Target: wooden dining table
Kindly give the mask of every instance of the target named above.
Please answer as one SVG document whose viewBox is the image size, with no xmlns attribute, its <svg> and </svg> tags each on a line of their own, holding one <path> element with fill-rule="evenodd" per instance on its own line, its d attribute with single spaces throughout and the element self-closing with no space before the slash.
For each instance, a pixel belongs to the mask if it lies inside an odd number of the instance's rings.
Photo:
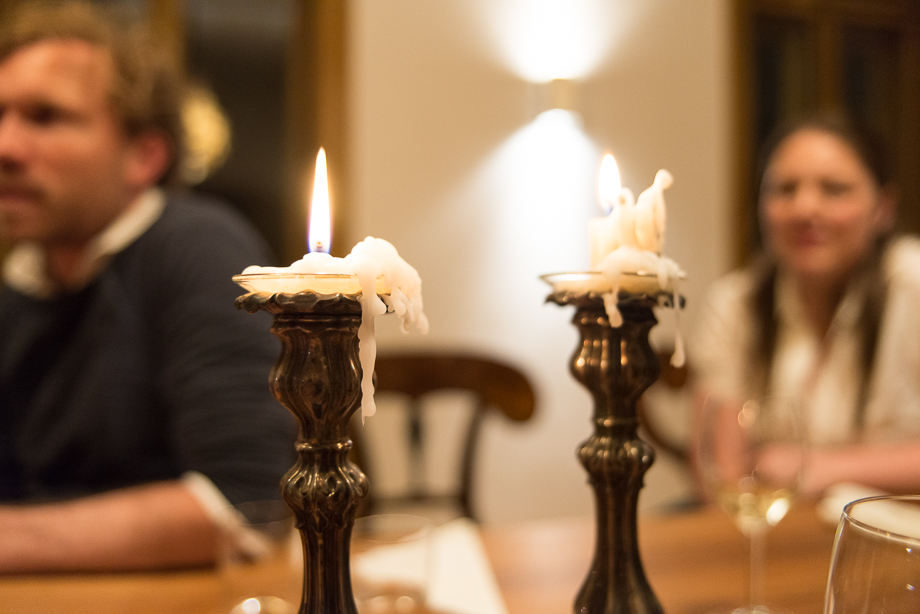
<svg viewBox="0 0 920 614">
<path fill-rule="evenodd" d="M 703 614 L 723 606 L 742 606 L 747 598 L 748 572 L 748 545 L 727 516 L 715 509 L 703 508 L 679 513 L 639 517 L 639 544 L 646 573 L 667 614 Z M 163 614 L 227 614 L 228 606 L 226 588 L 218 571 L 206 569 L 146 573 L 66 574 L 0 577 L 0 614 Z M 575 595 L 589 568 L 595 540 L 592 518 L 564 518 L 482 528 L 481 536 L 509 614 L 562 614 L 572 611 Z M 820 614 L 836 527 L 821 521 L 813 507 L 794 508 L 766 537 L 765 602 L 781 610 L 801 614 Z"/>
<path fill-rule="evenodd" d="M 728 612 L 747 603 L 749 579 L 749 546 L 745 539 L 725 514 L 712 507 L 683 513 L 639 518 L 639 544 L 646 575 L 667 614 L 702 614 L 721 611 Z M 585 577 L 593 548 L 594 531 L 591 523 L 584 520 L 552 520 L 484 530 L 483 538 L 510 614 L 558 614 L 572 611 L 575 595 Z M 820 519 L 814 507 L 803 507 L 792 511 L 766 535 L 766 558 L 763 600 L 775 610 L 800 614 L 820 614 L 823 610 L 823 598 L 836 528 Z"/>
</svg>

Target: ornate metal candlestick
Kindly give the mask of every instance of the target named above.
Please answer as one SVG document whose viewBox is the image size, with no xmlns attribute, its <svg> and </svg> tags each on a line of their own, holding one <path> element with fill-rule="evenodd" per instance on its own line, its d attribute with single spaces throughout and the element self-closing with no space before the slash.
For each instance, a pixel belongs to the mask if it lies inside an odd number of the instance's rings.
<svg viewBox="0 0 920 614">
<path fill-rule="evenodd" d="M 589 390 L 594 398 L 594 434 L 578 448 L 578 457 L 587 471 L 596 499 L 596 547 L 591 568 L 576 598 L 574 609 L 575 614 L 661 614 L 662 609 L 646 578 L 639 553 L 637 535 L 637 502 L 644 475 L 654 461 L 654 449 L 637 436 L 638 421 L 636 403 L 643 391 L 656 381 L 660 373 L 660 364 L 648 341 L 648 332 L 657 322 L 652 309 L 658 303 L 656 295 L 620 293 L 618 305 L 624 321 L 619 328 L 611 328 L 601 295 L 591 292 L 562 291 L 557 288 L 546 300 L 561 305 L 574 305 L 577 309 L 573 322 L 580 331 L 581 341 L 572 358 L 570 368 L 575 378 Z"/>
<path fill-rule="evenodd" d="M 347 459 L 352 444 L 348 436 L 348 422 L 360 405 L 362 368 L 359 361 L 357 332 L 361 321 L 361 307 L 355 296 L 338 294 L 328 295 L 304 292 L 295 294 L 248 294 L 237 298 L 236 306 L 251 313 L 263 309 L 275 315 L 272 331 L 282 341 L 282 352 L 271 373 L 270 386 L 275 397 L 295 415 L 300 426 L 297 448 L 299 459 L 282 480 L 283 497 L 294 512 L 304 547 L 304 580 L 300 614 L 358 614 L 350 585 L 349 548 L 356 508 L 368 491 L 367 479 L 358 467 Z"/>
</svg>

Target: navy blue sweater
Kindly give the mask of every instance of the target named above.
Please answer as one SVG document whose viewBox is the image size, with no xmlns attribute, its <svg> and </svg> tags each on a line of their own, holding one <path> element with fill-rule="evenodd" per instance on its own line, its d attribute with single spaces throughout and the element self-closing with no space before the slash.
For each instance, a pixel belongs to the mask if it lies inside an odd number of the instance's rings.
<svg viewBox="0 0 920 614">
<path fill-rule="evenodd" d="M 186 194 L 169 196 L 163 216 L 140 238 L 116 256 L 98 278 L 80 293 L 39 301 L 6 288 L 0 289 L 0 501 L 40 501 L 75 497 L 140 483 L 175 478 L 189 470 L 201 471 L 233 502 L 278 497 L 280 477 L 294 462 L 295 421 L 268 392 L 268 376 L 281 347 L 270 331 L 270 316 L 237 311 L 232 302 L 244 292 L 230 280 L 247 265 L 269 263 L 266 247 L 247 223 L 224 206 Z"/>
</svg>

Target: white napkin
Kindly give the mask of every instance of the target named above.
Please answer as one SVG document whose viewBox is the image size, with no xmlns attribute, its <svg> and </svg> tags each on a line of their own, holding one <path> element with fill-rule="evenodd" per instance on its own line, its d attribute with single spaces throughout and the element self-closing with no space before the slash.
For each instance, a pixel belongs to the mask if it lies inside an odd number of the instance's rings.
<svg viewBox="0 0 920 614">
<path fill-rule="evenodd" d="M 489 561 L 481 541 L 477 525 L 469 519 L 460 518 L 440 526 L 435 532 L 433 579 L 429 589 L 428 602 L 432 609 L 457 614 L 508 614 Z"/>
<path fill-rule="evenodd" d="M 920 539 L 920 507 L 906 503 L 895 501 L 883 501 L 868 505 L 855 507 L 851 514 L 855 520 L 878 529 L 903 536 Z M 840 483 L 829 488 L 819 506 L 819 513 L 824 520 L 829 521 L 835 516 L 834 525 L 839 521 L 844 506 L 858 499 L 889 494 L 882 491 L 861 485 L 849 483 Z"/>
<path fill-rule="evenodd" d="M 820 518 L 826 522 L 835 526 L 840 522 L 844 506 L 858 499 L 888 494 L 883 491 L 856 483 L 842 482 L 834 485 L 825 490 L 824 496 L 818 504 L 817 509 Z"/>
<path fill-rule="evenodd" d="M 389 583 L 404 584 L 414 587 L 424 587 L 426 583 L 426 559 L 425 550 L 429 545 L 423 540 L 418 539 L 402 543 L 375 547 L 352 557 L 351 565 L 353 573 L 368 582 L 381 585 Z"/>
<path fill-rule="evenodd" d="M 431 535 L 431 564 L 427 603 L 433 610 L 455 614 L 508 614 L 480 538 L 477 526 L 471 520 L 460 518 L 447 523 L 434 530 Z M 355 572 L 379 582 L 398 581 L 417 583 L 425 578 L 425 570 L 410 563 L 424 558 L 415 556 L 413 550 L 426 547 L 423 542 L 381 546 L 352 559 L 352 565 Z"/>
</svg>

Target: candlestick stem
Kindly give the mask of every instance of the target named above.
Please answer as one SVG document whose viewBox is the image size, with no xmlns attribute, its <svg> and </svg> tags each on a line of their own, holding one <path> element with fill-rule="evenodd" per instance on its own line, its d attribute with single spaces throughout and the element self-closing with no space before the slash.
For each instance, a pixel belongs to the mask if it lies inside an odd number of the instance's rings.
<svg viewBox="0 0 920 614">
<path fill-rule="evenodd" d="M 282 496 L 294 512 L 304 547 L 304 580 L 300 614 L 358 614 L 351 588 L 349 547 L 357 506 L 368 492 L 367 479 L 358 467 L 347 459 L 352 443 L 348 436 L 348 422 L 360 405 L 362 368 L 359 360 L 357 331 L 361 322 L 360 302 L 348 295 L 324 295 L 305 292 L 296 294 L 248 294 L 237 299 L 237 306 L 251 312 L 262 309 L 274 314 L 273 332 L 282 342 L 282 352 L 270 375 L 270 388 L 278 400 L 293 413 L 299 423 L 298 460 L 282 480 Z"/>
<path fill-rule="evenodd" d="M 573 322 L 580 332 L 581 342 L 571 360 L 570 369 L 575 378 L 590 391 L 594 400 L 593 435 L 578 448 L 578 457 L 588 473 L 596 504 L 596 543 L 592 566 L 575 600 L 574 613 L 579 614 L 662 614 L 662 608 L 646 578 L 639 553 L 637 534 L 637 503 L 644 476 L 654 461 L 654 449 L 637 436 L 638 421 L 636 403 L 642 392 L 655 382 L 660 372 L 660 364 L 648 341 L 648 332 L 657 321 L 651 308 L 657 303 L 653 296 L 621 293 L 618 305 L 624 321 L 619 328 L 611 327 L 600 295 L 555 292 L 546 299 L 561 305 L 574 304 L 577 309 Z"/>
</svg>

